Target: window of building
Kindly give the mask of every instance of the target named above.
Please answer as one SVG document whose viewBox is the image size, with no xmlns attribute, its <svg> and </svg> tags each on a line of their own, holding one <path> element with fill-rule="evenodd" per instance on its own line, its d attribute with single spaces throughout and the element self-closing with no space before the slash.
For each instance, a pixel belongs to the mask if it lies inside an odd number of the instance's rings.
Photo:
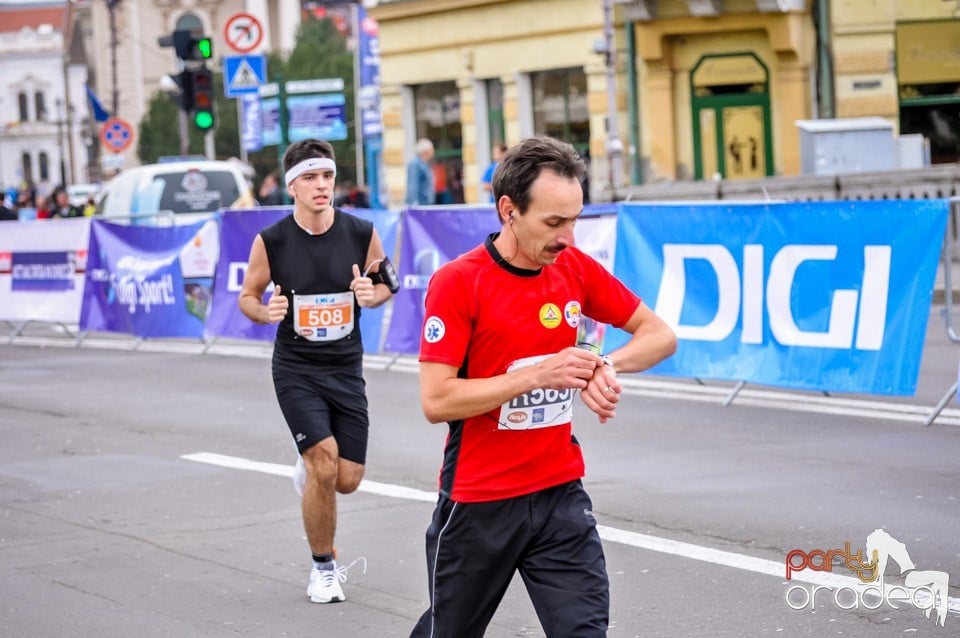
<svg viewBox="0 0 960 638">
<path fill-rule="evenodd" d="M 417 138 L 425 138 L 431 140 L 435 147 L 434 172 L 437 204 L 464 203 L 462 144 L 462 130 L 460 110 L 460 94 L 454 81 L 417 85 L 413 90 L 416 118 Z"/>
<path fill-rule="evenodd" d="M 38 162 L 40 181 L 44 182 L 49 180 L 49 163 L 48 156 L 46 152 L 41 151 L 38 156 Z"/>
<path fill-rule="evenodd" d="M 960 39 L 960 21 L 956 20 L 898 22 L 895 33 L 897 79 L 898 79 L 901 134 L 921 134 L 929 140 L 932 164 L 960 162 L 960 124 L 956 115 L 960 107 L 960 72 L 957 68 L 957 43 Z"/>
<path fill-rule="evenodd" d="M 19 117 L 19 121 L 24 122 L 29 121 L 28 102 L 28 98 L 26 92 L 20 92 L 18 95 Z"/>
<path fill-rule="evenodd" d="M 533 73 L 531 77 L 535 134 L 544 134 L 569 142 L 586 158 L 589 150 L 590 133 L 586 75 L 581 67 L 570 69 L 559 69 Z"/>
<path fill-rule="evenodd" d="M 21 156 L 21 164 L 23 179 L 25 183 L 30 184 L 34 183 L 31 155 L 27 152 L 23 152 Z M 23 94 L 25 101 L 25 95 Z"/>
<path fill-rule="evenodd" d="M 486 81 L 488 122 L 489 128 L 489 133 L 491 144 L 499 141 L 506 142 L 506 137 L 503 110 L 503 82 L 499 79 L 491 79 Z"/>
<path fill-rule="evenodd" d="M 36 121 L 43 121 L 47 120 L 47 113 L 46 111 L 44 94 L 38 91 L 34 93 Z"/>
<path fill-rule="evenodd" d="M 901 87 L 900 114 L 900 135 L 921 134 L 930 141 L 930 159 L 932 164 L 960 162 L 960 122 L 957 117 L 957 113 L 960 109 L 960 82 L 947 84 L 932 84 Z"/>
</svg>

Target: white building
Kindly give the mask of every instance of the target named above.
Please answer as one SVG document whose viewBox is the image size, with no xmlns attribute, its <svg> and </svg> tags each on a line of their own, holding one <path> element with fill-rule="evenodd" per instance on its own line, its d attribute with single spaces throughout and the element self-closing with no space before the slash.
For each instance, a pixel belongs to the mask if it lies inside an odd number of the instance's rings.
<svg viewBox="0 0 960 638">
<path fill-rule="evenodd" d="M 40 194 L 47 194 L 58 184 L 65 182 L 69 184 L 89 181 L 88 164 L 90 137 L 89 118 L 85 90 L 87 68 L 83 60 L 77 62 L 71 58 L 70 49 L 77 15 L 71 4 L 62 1 L 0 4 L 0 137 L 0 185 L 5 187 L 35 184 Z"/>
</svg>

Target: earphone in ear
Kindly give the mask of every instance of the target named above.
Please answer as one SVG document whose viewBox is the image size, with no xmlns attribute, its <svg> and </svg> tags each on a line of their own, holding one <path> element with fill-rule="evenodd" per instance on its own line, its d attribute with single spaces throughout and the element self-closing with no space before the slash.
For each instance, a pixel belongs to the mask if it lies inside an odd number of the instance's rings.
<svg viewBox="0 0 960 638">
<path fill-rule="evenodd" d="M 509 219 L 510 223 L 513 223 L 514 219 L 514 214 L 512 211 L 509 215 Z"/>
</svg>

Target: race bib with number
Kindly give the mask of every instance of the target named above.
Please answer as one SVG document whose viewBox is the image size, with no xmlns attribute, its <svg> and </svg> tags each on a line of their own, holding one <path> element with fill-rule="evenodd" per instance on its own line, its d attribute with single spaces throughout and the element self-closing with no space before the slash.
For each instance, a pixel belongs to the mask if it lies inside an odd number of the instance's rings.
<svg viewBox="0 0 960 638">
<path fill-rule="evenodd" d="M 353 307 L 354 299 L 353 292 L 336 293 L 293 296 L 294 308 L 294 329 L 297 335 L 310 341 L 333 341 L 344 337 L 352 333 L 354 325 Z"/>
<path fill-rule="evenodd" d="M 572 418 L 574 390 L 536 389 L 511 399 L 501 406 L 498 428 L 502 430 L 518 430 L 542 428 L 569 424 Z M 507 372 L 536 364 L 552 355 L 541 355 L 517 360 L 509 366 Z"/>
</svg>

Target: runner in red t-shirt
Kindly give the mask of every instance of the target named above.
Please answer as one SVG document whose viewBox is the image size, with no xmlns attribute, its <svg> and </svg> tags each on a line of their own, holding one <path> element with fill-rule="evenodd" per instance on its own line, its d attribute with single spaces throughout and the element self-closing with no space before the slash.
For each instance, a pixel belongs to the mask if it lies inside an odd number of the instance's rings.
<svg viewBox="0 0 960 638">
<path fill-rule="evenodd" d="M 428 421 L 450 423 L 440 478 L 440 497 L 426 536 L 431 606 L 420 619 L 412 636 L 482 636 L 516 570 L 520 572 L 547 636 L 604 636 L 608 625 L 609 596 L 605 562 L 590 500 L 580 482 L 585 470 L 579 445 L 572 434 L 572 405 L 576 394 L 604 422 L 614 417 L 621 389 L 615 374 L 647 369 L 675 352 L 676 339 L 671 329 L 595 260 L 574 247 L 574 225 L 582 210 L 584 164 L 570 145 L 545 137 L 529 138 L 506 153 L 492 187 L 503 230 L 437 271 L 428 287 L 421 347 L 421 401 Z M 577 329 L 583 316 L 620 327 L 634 335 L 626 345 L 605 357 L 576 346 Z"/>
</svg>

